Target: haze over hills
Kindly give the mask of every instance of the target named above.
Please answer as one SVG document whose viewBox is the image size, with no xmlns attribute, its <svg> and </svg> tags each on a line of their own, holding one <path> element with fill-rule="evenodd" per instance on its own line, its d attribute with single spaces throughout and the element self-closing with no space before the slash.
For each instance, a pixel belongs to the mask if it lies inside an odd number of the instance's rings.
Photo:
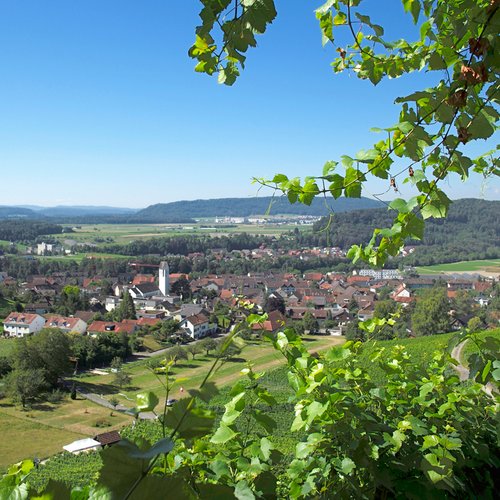
<svg viewBox="0 0 500 500">
<path fill-rule="evenodd" d="M 81 223 L 92 222 L 140 223 L 183 222 L 193 218 L 214 217 L 236 217 L 261 216 L 269 212 L 273 215 L 281 214 L 321 216 L 329 213 L 329 206 L 336 212 L 342 212 L 360 209 L 378 208 L 383 205 L 379 202 L 368 198 L 328 200 L 327 205 L 323 199 L 317 199 L 309 206 L 298 204 L 290 204 L 286 197 L 255 197 L 253 198 L 231 198 L 181 201 L 151 205 L 143 209 L 122 208 L 102 206 L 69 206 L 41 207 L 30 205 L 8 207 L 0 205 L 0 218 L 14 218 L 35 219 L 48 218 L 69 223 L 71 219 Z"/>
</svg>

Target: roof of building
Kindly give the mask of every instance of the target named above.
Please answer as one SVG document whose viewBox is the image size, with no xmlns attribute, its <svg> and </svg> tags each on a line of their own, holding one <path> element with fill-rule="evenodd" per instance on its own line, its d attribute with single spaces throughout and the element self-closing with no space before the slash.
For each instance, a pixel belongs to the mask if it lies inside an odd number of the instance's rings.
<svg viewBox="0 0 500 500">
<path fill-rule="evenodd" d="M 11 312 L 3 322 L 4 324 L 8 323 L 25 324 L 30 324 L 38 318 L 43 318 L 39 314 L 23 313 Z"/>
<path fill-rule="evenodd" d="M 88 326 L 87 330 L 92 333 L 103 333 L 108 332 L 123 333 L 129 333 L 129 334 L 134 332 L 137 324 L 136 320 L 127 320 L 123 322 L 94 321 Z"/>
<path fill-rule="evenodd" d="M 83 321 L 78 317 L 66 317 L 54 314 L 50 314 L 45 316 L 46 322 L 46 327 L 51 328 L 55 328 L 71 330 L 77 326 L 78 322 Z"/>
<path fill-rule="evenodd" d="M 101 445 L 108 445 L 113 444 L 120 441 L 121 439 L 120 435 L 117 430 L 112 430 L 114 431 L 111 431 L 99 434 L 94 437 L 94 440 L 98 441 Z"/>
<path fill-rule="evenodd" d="M 86 438 L 79 440 L 75 441 L 67 445 L 63 446 L 63 449 L 71 453 L 76 453 L 74 452 L 82 451 L 93 448 L 101 448 L 101 443 L 91 438 Z"/>
</svg>

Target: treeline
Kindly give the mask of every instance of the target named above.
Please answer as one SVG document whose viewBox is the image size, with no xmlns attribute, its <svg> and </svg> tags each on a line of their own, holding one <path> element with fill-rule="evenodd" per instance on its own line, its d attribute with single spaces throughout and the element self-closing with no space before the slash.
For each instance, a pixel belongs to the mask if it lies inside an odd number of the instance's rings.
<svg viewBox="0 0 500 500">
<path fill-rule="evenodd" d="M 134 241 L 125 245 L 106 245 L 102 247 L 93 249 L 94 252 L 112 253 L 132 256 L 153 254 L 162 255 L 174 254 L 177 255 L 187 255 L 193 253 L 204 253 L 210 250 L 222 249 L 228 251 L 237 250 L 252 249 L 257 248 L 262 245 L 269 247 L 276 247 L 277 239 L 269 236 L 252 235 L 244 233 L 227 236 L 220 236 L 216 237 L 206 236 L 180 236 L 160 238 L 156 238 L 148 240 Z"/>
<path fill-rule="evenodd" d="M 71 230 L 50 222 L 30 220 L 17 220 L 0 220 L 0 240 L 13 241 L 11 242 L 33 241 L 39 236 L 43 235 L 60 234 L 63 232 L 70 232 Z"/>
<path fill-rule="evenodd" d="M 418 250 L 412 255 L 404 259 L 405 264 L 425 265 L 465 260 L 500 258 L 500 225 L 498 215 L 500 211 L 500 202 L 472 199 L 456 200 L 450 207 L 448 218 L 442 219 L 427 219 L 423 241 L 416 240 L 408 241 L 408 244 L 418 246 Z M 367 243 L 371 239 L 374 228 L 391 227 L 394 212 L 384 209 L 358 211 L 347 214 L 336 214 L 332 220 L 324 218 L 315 224 L 313 233 L 295 233 L 298 245 L 319 246 L 338 246 L 345 249 L 354 244 Z"/>
<path fill-rule="evenodd" d="M 0 271 L 3 271 L 19 280 L 25 280 L 32 275 L 41 275 L 50 276 L 56 273 L 64 273 L 68 276 L 77 276 L 90 277 L 98 275 L 105 277 L 114 277 L 126 273 L 130 273 L 130 269 L 127 262 L 122 259 L 84 259 L 79 262 L 72 260 L 61 261 L 57 260 L 27 259 L 23 257 L 13 256 L 4 256 L 0 261 Z"/>
</svg>

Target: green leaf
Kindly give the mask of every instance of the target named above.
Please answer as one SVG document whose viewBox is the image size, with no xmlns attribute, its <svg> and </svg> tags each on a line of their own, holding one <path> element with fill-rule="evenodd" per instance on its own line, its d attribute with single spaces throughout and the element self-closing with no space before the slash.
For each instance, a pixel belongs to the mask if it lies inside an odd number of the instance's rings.
<svg viewBox="0 0 500 500">
<path fill-rule="evenodd" d="M 351 473 L 356 467 L 355 463 L 349 458 L 347 457 L 342 460 L 341 465 L 341 471 L 345 474 L 347 475 Z"/>
<path fill-rule="evenodd" d="M 155 393 L 151 392 L 141 393 L 136 395 L 136 402 L 137 400 L 136 409 L 140 412 L 145 412 L 154 410 L 159 401 L 159 400 Z"/>
<path fill-rule="evenodd" d="M 219 427 L 215 433 L 211 438 L 210 441 L 215 444 L 223 444 L 235 438 L 237 434 L 232 428 L 225 424 L 226 423 L 221 422 Z"/>
<path fill-rule="evenodd" d="M 434 435 L 428 435 L 424 436 L 424 442 L 421 448 L 423 450 L 425 450 L 429 448 L 435 447 L 439 445 L 439 440 L 438 436 Z"/>
<path fill-rule="evenodd" d="M 254 500 L 255 496 L 251 489 L 246 481 L 242 480 L 237 483 L 234 492 L 235 497 L 239 500 Z"/>
</svg>

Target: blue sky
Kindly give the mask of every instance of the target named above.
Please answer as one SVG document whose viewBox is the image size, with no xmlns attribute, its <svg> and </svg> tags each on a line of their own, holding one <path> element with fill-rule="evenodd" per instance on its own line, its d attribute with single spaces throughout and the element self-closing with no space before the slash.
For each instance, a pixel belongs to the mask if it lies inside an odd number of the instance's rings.
<svg viewBox="0 0 500 500">
<path fill-rule="evenodd" d="M 323 48 L 313 10 L 322 3 L 303 0 L 277 0 L 278 19 L 259 40 L 259 47 L 248 53 L 247 68 L 234 87 L 219 86 L 215 79 L 194 73 L 194 63 L 187 55 L 198 20 L 199 3 L 193 0 L 105 0 L 87 0 L 83 2 L 24 0 L 22 2 L 0 2 L 0 132 L 1 204 L 145 206 L 174 200 L 257 195 L 257 187 L 251 184 L 251 177 L 271 177 L 279 171 L 290 176 L 319 175 L 325 161 L 369 147 L 378 137 L 368 132 L 371 126 L 389 126 L 396 121 L 398 109 L 391 104 L 396 96 L 411 92 L 428 80 L 424 74 L 383 82 L 377 88 L 350 75 L 334 75 L 329 64 L 334 57 L 333 48 Z M 472 197 L 500 199 L 499 181 L 474 179 L 464 185 L 452 180 L 447 189 L 451 198 Z M 381 21 L 391 36 L 409 36 L 411 28 L 398 0 L 389 0 Z M 387 190 L 386 183 L 374 181 L 367 185 L 366 196 Z M 380 6 L 379 1 L 367 0 L 367 5 Z M 402 197 L 414 194 L 402 188 Z"/>
</svg>

